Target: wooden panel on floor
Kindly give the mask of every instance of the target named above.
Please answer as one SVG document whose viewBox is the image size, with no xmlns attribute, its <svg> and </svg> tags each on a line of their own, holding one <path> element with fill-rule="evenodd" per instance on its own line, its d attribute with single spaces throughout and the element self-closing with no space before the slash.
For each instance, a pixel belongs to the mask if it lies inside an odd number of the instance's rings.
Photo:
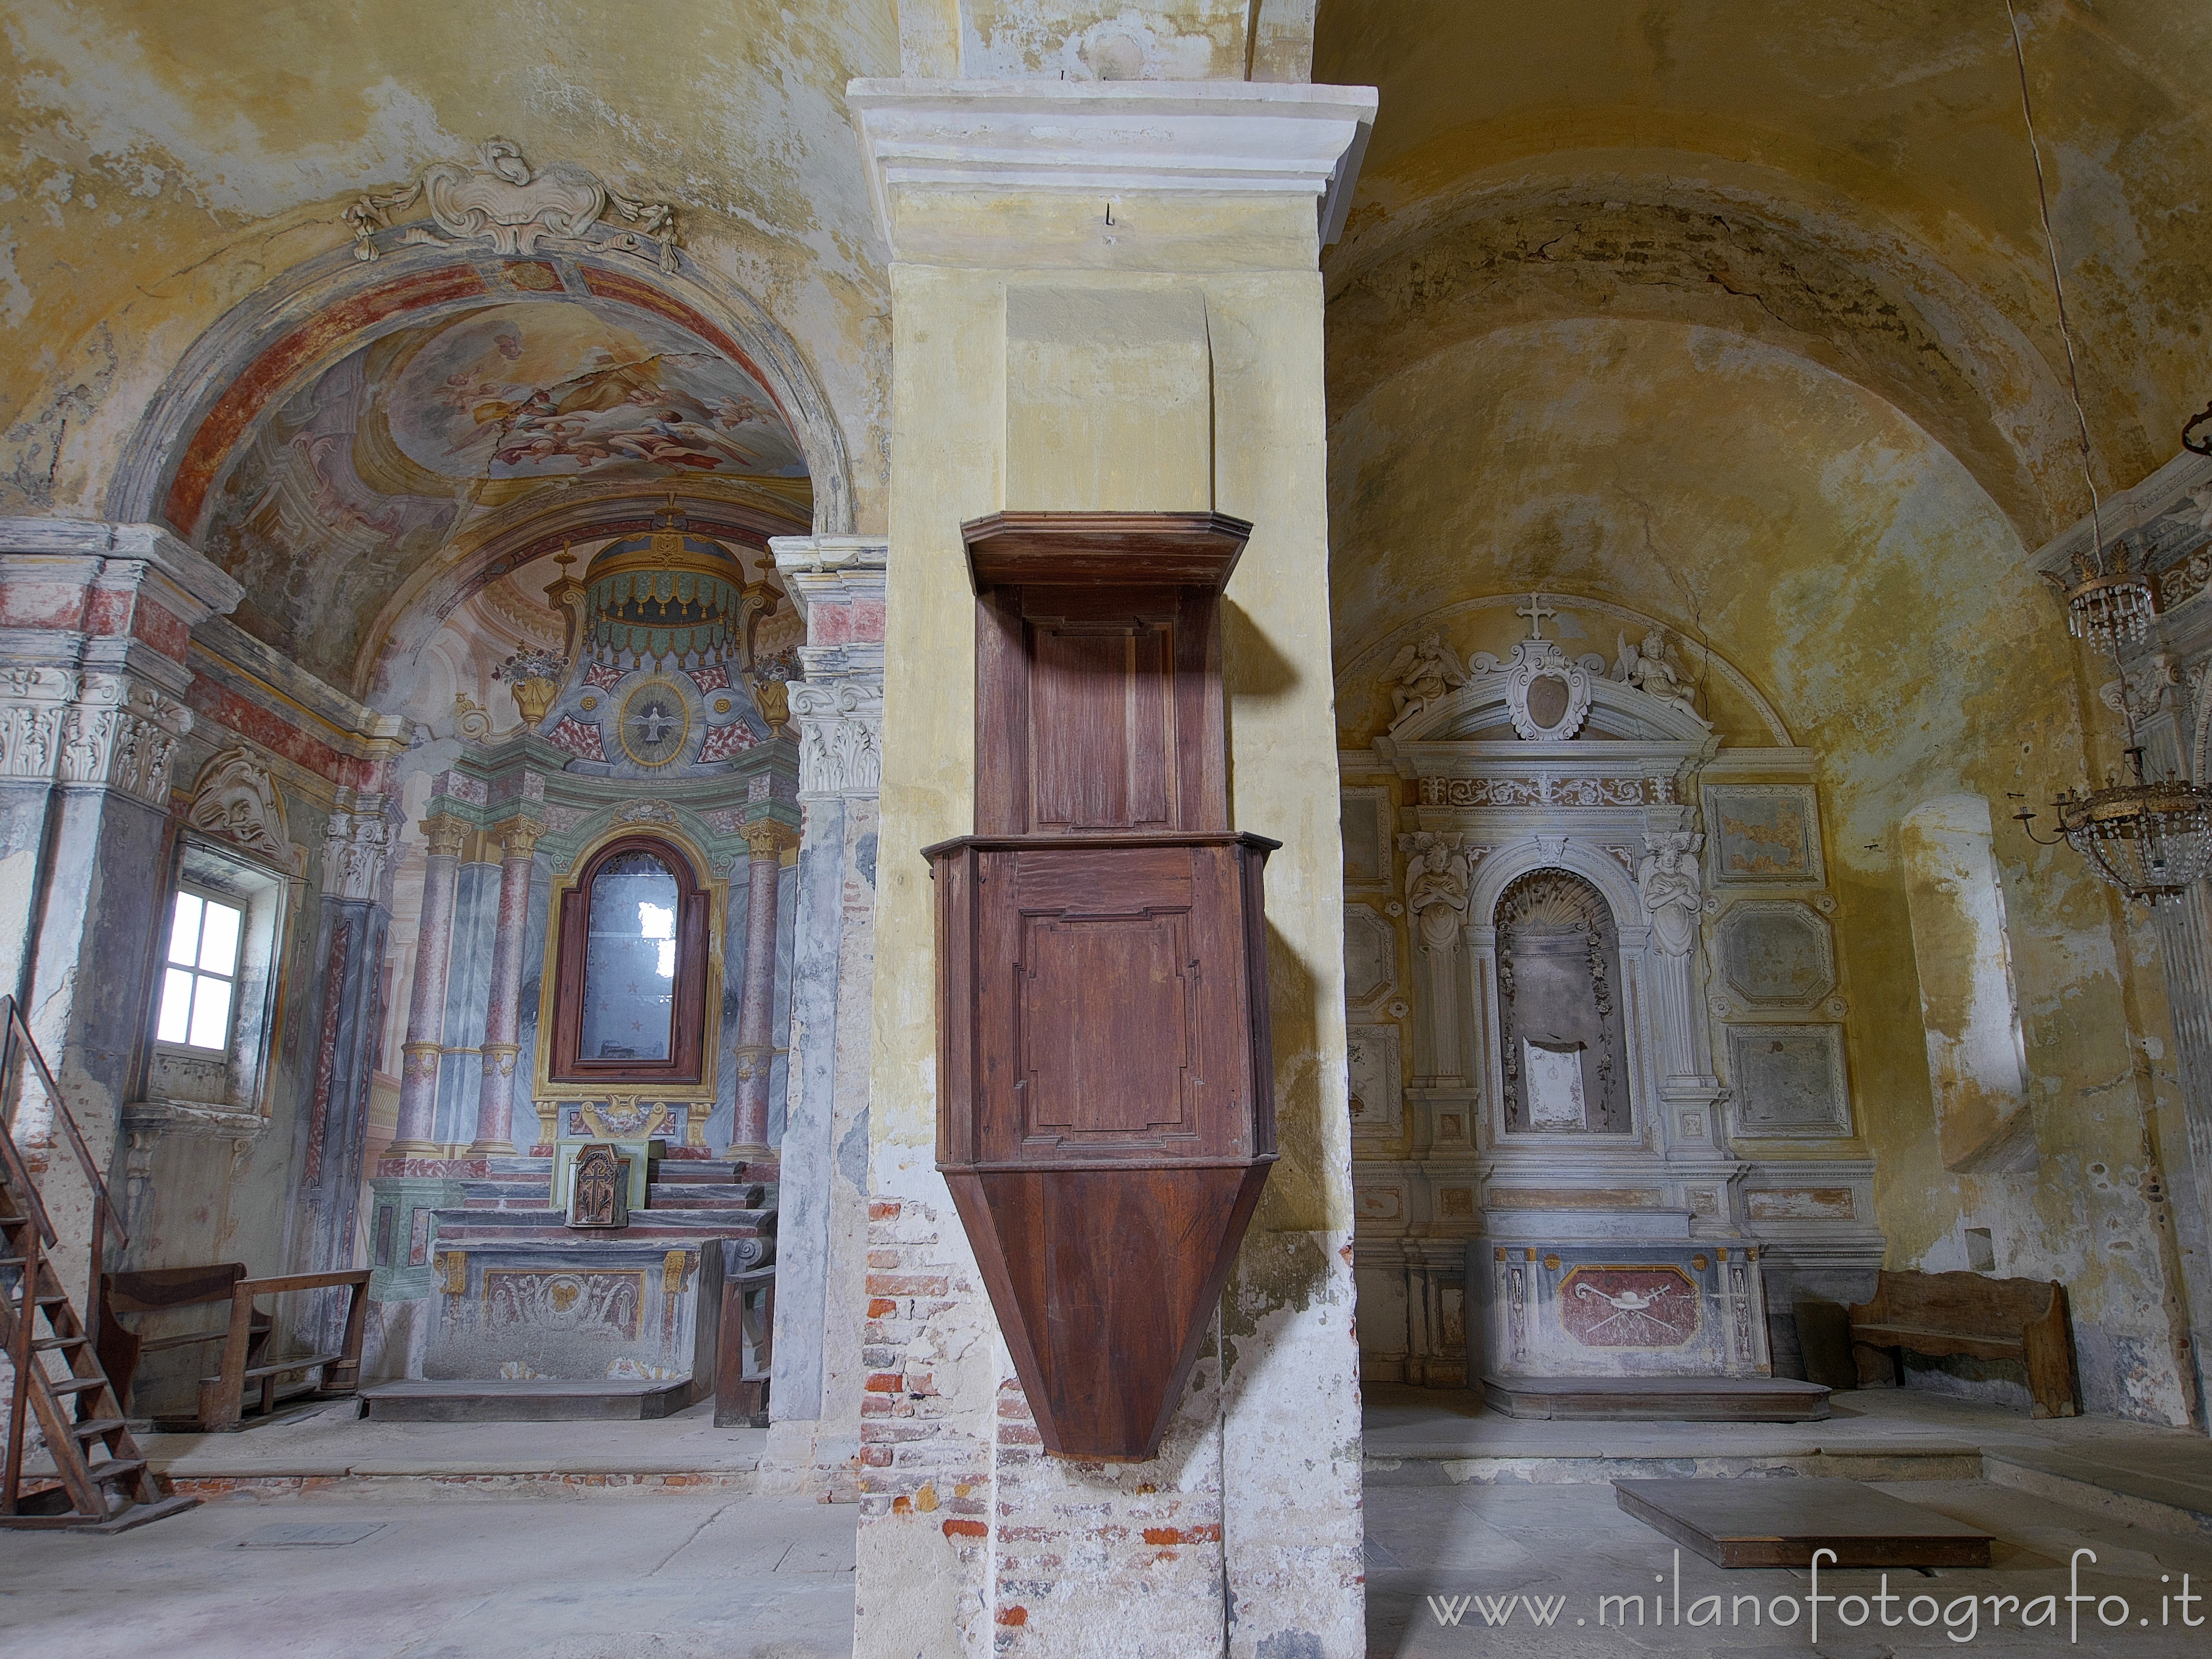
<svg viewBox="0 0 2212 1659">
<path fill-rule="evenodd" d="M 1985 1567 L 1990 1565 L 1991 1536 L 1929 1509 L 1889 1496 L 1862 1482 L 1837 1479 L 1723 1479 L 1613 1481 L 1620 1510 L 1723 1567 L 1809 1566 L 1814 1552 L 1826 1547 L 1836 1554 L 1824 1567 Z"/>
</svg>

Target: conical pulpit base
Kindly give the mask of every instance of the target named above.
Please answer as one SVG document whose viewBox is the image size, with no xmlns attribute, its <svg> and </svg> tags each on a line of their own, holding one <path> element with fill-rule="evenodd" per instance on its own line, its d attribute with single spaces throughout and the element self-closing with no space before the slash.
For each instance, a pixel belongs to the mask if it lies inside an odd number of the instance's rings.
<svg viewBox="0 0 2212 1659">
<path fill-rule="evenodd" d="M 1143 1462 L 1155 1456 L 1204 1338 L 1273 1160 L 1273 1157 L 1243 1164 L 1078 1170 L 945 1171 L 1047 1450 L 1064 1457 Z"/>
</svg>

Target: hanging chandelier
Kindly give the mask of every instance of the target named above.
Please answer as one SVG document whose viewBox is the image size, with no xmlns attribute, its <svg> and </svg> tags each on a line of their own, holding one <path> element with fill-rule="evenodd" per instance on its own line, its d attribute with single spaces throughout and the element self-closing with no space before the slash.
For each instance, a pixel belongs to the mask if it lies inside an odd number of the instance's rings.
<svg viewBox="0 0 2212 1659">
<path fill-rule="evenodd" d="M 2073 580 L 2045 573 L 2066 606 L 2070 635 L 2111 655 L 2118 677 L 2118 702 L 2126 732 L 2129 782 L 2109 777 L 2105 787 L 2064 791 L 2051 804 L 2062 834 L 2047 843 L 2033 831 L 2034 811 L 2025 809 L 2013 815 L 2031 839 L 2046 846 L 2064 840 L 2093 871 L 2133 898 L 2148 902 L 2178 896 L 2212 871 L 2212 791 L 2180 775 L 2149 779 L 2137 730 L 2133 691 L 2121 651 L 2146 639 L 2157 609 L 2145 558 L 2125 545 L 2105 545 L 2089 431 L 2080 393 L 2078 372 L 2033 114 L 2024 52 L 2012 0 L 2007 2 L 2025 125 L 2034 166 L 2039 213 L 2091 507 L 2091 548 L 2073 554 Z M 2200 425 L 2212 421 L 2212 406 L 2184 429 L 2184 447 L 2212 455 L 2212 445 L 2192 441 Z"/>
<path fill-rule="evenodd" d="M 2156 609 L 2149 574 L 2141 561 L 2125 544 L 2105 549 L 2099 536 L 2094 551 L 2076 552 L 2072 558 L 2073 579 L 2070 582 L 2051 572 L 2044 573 L 2066 607 L 2070 634 L 2104 651 L 2116 653 L 2120 646 L 2140 643 L 2147 635 Z"/>
</svg>

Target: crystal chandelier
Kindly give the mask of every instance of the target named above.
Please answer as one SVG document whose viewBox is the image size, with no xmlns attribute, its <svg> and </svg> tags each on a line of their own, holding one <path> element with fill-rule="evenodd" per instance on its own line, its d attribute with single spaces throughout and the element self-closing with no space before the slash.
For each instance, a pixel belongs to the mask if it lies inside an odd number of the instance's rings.
<svg viewBox="0 0 2212 1659">
<path fill-rule="evenodd" d="M 2124 544 L 2107 550 L 2098 535 L 2094 550 L 2074 554 L 2072 582 L 2047 571 L 2045 578 L 2057 591 L 2068 611 L 2069 633 L 2099 649 L 2116 653 L 2120 646 L 2142 642 L 2156 610 L 2148 572 Z"/>
<path fill-rule="evenodd" d="M 2089 433 L 2079 390 L 2078 374 L 2033 115 L 2024 54 L 2012 0 L 2007 0 L 2026 128 L 2034 166 L 2039 211 L 2091 507 L 2091 548 L 2073 556 L 2073 581 L 2045 573 L 2067 607 L 2069 633 L 2111 656 L 2118 676 L 2118 701 L 2126 732 L 2130 782 L 2109 778 L 2104 788 L 2066 791 L 2052 803 L 2063 838 L 2094 872 L 2133 898 L 2148 902 L 2176 897 L 2212 871 L 2212 791 L 2180 776 L 2147 778 L 2135 714 L 2134 696 L 2121 648 L 2143 641 L 2155 612 L 2154 589 L 2143 558 L 2124 545 L 2109 549 L 2104 544 Z M 2203 454 L 2212 451 L 2191 441 L 2198 425 L 2212 416 L 2209 409 L 2183 431 L 2184 446 Z M 2033 840 L 2048 846 L 2033 830 L 2034 812 L 2025 809 L 2013 815 Z"/>
</svg>

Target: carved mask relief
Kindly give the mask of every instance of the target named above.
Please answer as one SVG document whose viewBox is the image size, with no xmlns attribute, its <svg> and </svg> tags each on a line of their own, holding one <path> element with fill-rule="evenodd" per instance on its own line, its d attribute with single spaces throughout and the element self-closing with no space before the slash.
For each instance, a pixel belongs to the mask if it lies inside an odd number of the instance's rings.
<svg viewBox="0 0 2212 1659">
<path fill-rule="evenodd" d="M 1632 1127 L 1620 998 L 1620 961 L 1616 933 L 1609 908 L 1591 884 L 1565 871 L 1547 868 L 1524 875 L 1507 888 L 1498 905 L 1498 995 L 1505 1123 L 1509 1133 L 1626 1133 Z"/>
</svg>

